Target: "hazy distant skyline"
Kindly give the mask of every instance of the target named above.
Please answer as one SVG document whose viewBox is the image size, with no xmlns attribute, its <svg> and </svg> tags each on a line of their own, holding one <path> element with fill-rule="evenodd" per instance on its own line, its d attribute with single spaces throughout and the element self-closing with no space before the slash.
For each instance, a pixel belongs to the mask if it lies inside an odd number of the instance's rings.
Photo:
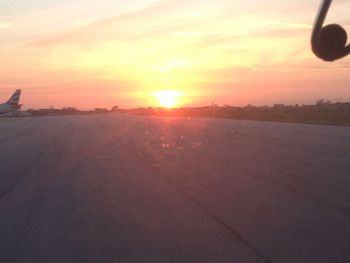
<svg viewBox="0 0 350 263">
<path fill-rule="evenodd" d="M 217 1 L 183 0 L 142 0 L 136 1 L 104 0 L 75 1 L 63 0 L 2 0 L 0 4 L 0 98 L 4 101 L 15 88 L 23 88 L 23 103 L 25 107 L 72 106 L 82 108 L 119 106 L 123 107 L 156 106 L 159 102 L 155 95 L 162 91 L 170 90 L 180 94 L 177 106 L 194 105 L 209 105 L 213 99 L 217 104 L 245 105 L 249 103 L 258 105 L 278 103 L 310 103 L 321 97 L 333 100 L 350 100 L 350 78 L 349 57 L 331 64 L 316 59 L 310 50 L 310 33 L 320 0 L 307 1 L 297 0 L 292 1 L 230 0 Z M 349 29 L 350 13 L 350 1 L 334 1 L 327 22 L 339 23 Z"/>
</svg>

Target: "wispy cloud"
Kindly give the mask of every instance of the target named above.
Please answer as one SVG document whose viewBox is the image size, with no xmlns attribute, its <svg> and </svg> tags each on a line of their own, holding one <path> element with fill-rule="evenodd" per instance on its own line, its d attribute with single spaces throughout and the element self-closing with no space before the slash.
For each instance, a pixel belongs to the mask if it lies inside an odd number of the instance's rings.
<svg viewBox="0 0 350 263">
<path fill-rule="evenodd" d="M 118 91 L 122 85 L 132 93 L 138 88 L 146 90 L 159 89 L 169 86 L 180 89 L 187 89 L 217 83 L 244 83 L 245 79 L 256 78 L 262 81 L 274 83 L 274 74 L 287 73 L 281 83 L 299 76 L 313 76 L 316 84 L 318 72 L 324 71 L 324 67 L 310 52 L 309 41 L 312 24 L 319 1 L 306 2 L 298 0 L 289 3 L 273 0 L 268 2 L 255 0 L 238 1 L 224 0 L 219 2 L 192 0 L 151 0 L 133 1 L 91 0 L 88 5 L 83 0 L 67 2 L 62 0 L 48 5 L 43 8 L 38 4 L 36 9 L 22 10 L 13 5 L 14 12 L 10 16 L 0 17 L 0 55 L 7 68 L 0 69 L 1 74 L 10 72 L 14 74 L 10 79 L 20 78 L 20 74 L 28 76 L 24 81 L 35 83 L 51 83 L 64 86 L 69 85 L 62 79 L 74 79 L 74 89 L 80 90 L 82 85 L 87 79 L 91 83 L 118 82 Z M 329 21 L 336 20 L 340 22 L 349 21 L 345 10 L 350 4 L 345 1 L 338 1 L 332 10 Z M 332 74 L 350 66 L 341 60 L 336 67 L 332 66 Z M 3 84 L 13 84 L 7 77 L 0 79 Z M 37 81 L 45 74 L 44 81 Z M 270 85 L 264 85 L 264 89 L 268 90 Z M 242 85 L 241 89 L 247 89 L 247 85 Z M 102 90 L 99 85 L 95 93 Z M 135 83 L 131 86 L 124 83 Z M 47 85 L 51 88 L 56 85 Z"/>
</svg>

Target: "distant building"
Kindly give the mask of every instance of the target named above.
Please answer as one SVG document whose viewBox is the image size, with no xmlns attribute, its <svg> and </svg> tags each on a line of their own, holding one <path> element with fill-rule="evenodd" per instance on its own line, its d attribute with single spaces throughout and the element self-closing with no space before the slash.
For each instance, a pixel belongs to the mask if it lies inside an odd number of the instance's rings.
<svg viewBox="0 0 350 263">
<path fill-rule="evenodd" d="M 328 106 L 332 104 L 332 102 L 331 101 L 327 101 L 324 99 L 320 99 L 316 101 L 316 106 Z"/>
<path fill-rule="evenodd" d="M 106 109 L 104 108 L 95 108 L 94 112 L 97 113 L 101 113 L 101 114 L 110 112 Z"/>
<path fill-rule="evenodd" d="M 256 106 L 249 104 L 244 107 L 246 109 L 255 109 L 256 107 Z"/>
<path fill-rule="evenodd" d="M 281 108 L 285 107 L 285 104 L 274 104 L 273 107 L 277 108 Z"/>
</svg>

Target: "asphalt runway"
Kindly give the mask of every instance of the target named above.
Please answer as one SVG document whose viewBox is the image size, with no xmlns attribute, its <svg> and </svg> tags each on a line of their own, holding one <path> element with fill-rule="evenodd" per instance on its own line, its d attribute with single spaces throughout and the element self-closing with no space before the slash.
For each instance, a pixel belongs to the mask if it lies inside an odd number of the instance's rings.
<svg viewBox="0 0 350 263">
<path fill-rule="evenodd" d="M 170 118 L 159 118 L 112 114 L 110 115 L 52 117 L 0 118 L 0 261 L 6 263 L 146 262 L 198 262 L 202 263 L 231 262 L 265 262 L 350 263 L 350 127 L 340 127 L 229 120 Z"/>
</svg>

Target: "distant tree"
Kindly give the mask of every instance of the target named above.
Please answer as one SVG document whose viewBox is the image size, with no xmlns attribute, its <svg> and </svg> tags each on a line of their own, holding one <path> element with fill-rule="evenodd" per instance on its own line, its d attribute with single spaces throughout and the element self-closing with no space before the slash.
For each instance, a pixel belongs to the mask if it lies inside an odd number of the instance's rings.
<svg viewBox="0 0 350 263">
<path fill-rule="evenodd" d="M 119 106 L 113 106 L 111 110 L 111 112 L 116 112 L 120 110 Z"/>
<path fill-rule="evenodd" d="M 325 100 L 326 99 L 319 99 L 317 100 L 316 101 L 316 106 L 322 106 L 324 104 Z"/>
</svg>

